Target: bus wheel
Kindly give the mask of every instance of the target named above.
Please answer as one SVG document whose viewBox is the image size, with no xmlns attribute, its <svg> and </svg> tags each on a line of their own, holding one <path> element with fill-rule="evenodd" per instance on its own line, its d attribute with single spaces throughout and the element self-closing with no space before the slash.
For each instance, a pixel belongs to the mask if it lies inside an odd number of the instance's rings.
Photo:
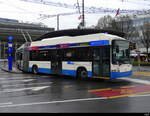
<svg viewBox="0 0 150 116">
<path fill-rule="evenodd" d="M 32 72 L 33 74 L 37 74 L 38 72 L 38 68 L 35 64 L 32 68 Z"/>
<path fill-rule="evenodd" d="M 77 77 L 78 79 L 87 78 L 88 77 L 88 73 L 87 73 L 86 69 L 82 68 L 79 68 L 77 71 Z"/>
</svg>

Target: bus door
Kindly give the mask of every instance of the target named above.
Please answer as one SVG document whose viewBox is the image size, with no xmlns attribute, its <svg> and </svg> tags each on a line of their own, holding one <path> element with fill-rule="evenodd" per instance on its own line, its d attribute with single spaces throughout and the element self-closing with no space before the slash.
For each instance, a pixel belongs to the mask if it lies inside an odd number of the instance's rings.
<svg viewBox="0 0 150 116">
<path fill-rule="evenodd" d="M 104 46 L 102 47 L 95 47 L 93 50 L 93 76 L 105 77 L 109 77 L 110 75 L 110 47 L 108 46 Z"/>
<path fill-rule="evenodd" d="M 28 72 L 29 64 L 29 51 L 26 47 L 23 51 L 22 55 L 23 65 L 23 70 L 24 72 Z"/>
<path fill-rule="evenodd" d="M 22 52 L 17 52 L 16 57 L 17 61 L 16 59 L 17 64 L 17 68 L 20 70 L 23 70 L 23 61 L 22 56 L 23 56 Z"/>
<path fill-rule="evenodd" d="M 62 69 L 62 61 L 60 55 L 61 57 L 60 52 L 59 50 L 56 50 L 52 51 L 53 53 L 52 52 L 53 56 L 52 54 L 53 58 L 51 60 L 51 66 L 52 74 L 60 74 Z"/>
</svg>

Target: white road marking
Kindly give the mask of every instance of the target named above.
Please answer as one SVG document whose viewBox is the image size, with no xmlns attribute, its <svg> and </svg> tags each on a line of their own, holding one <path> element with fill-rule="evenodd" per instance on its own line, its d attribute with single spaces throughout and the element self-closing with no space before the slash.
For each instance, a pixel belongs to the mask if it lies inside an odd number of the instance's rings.
<svg viewBox="0 0 150 116">
<path fill-rule="evenodd" d="M 19 80 L 17 81 L 28 82 L 33 81 L 37 79 L 28 79 L 26 80 Z"/>
<path fill-rule="evenodd" d="M 0 93 L 3 93 L 16 92 L 28 90 L 37 91 L 50 87 L 51 86 L 43 86 L 41 87 L 30 87 L 26 88 L 12 89 L 5 89 L 4 91 L 0 91 Z"/>
<path fill-rule="evenodd" d="M 42 87 L 33 87 L 32 89 L 33 91 L 37 91 L 51 87 L 49 86 L 44 86 Z"/>
<path fill-rule="evenodd" d="M 150 82 L 150 81 L 146 80 L 137 79 L 129 78 L 120 78 L 121 80 L 125 80 L 137 83 L 146 84 L 148 84 L 149 86 Z"/>
<path fill-rule="evenodd" d="M 32 85 L 33 87 L 34 84 L 39 85 L 52 84 L 54 82 L 44 82 L 42 83 L 27 83 L 19 84 L 11 85 L 7 85 L 5 84 L 1 86 L 6 88 L 7 87 L 15 87 L 27 85 L 26 86 Z"/>
<path fill-rule="evenodd" d="M 150 96 L 150 94 L 146 94 L 144 95 L 139 95 L 127 96 L 130 97 L 141 97 Z"/>
<path fill-rule="evenodd" d="M 11 107 L 15 107 L 26 106 L 39 105 L 51 104 L 60 103 L 65 103 L 72 102 L 85 101 L 98 100 L 103 100 L 108 98 L 104 97 L 99 98 L 101 97 L 99 97 L 97 98 L 92 98 L 78 99 L 73 99 L 69 100 L 57 101 L 43 102 L 27 103 L 21 104 L 14 104 L 10 105 L 0 106 L 1 108 L 4 107 L 2 108 L 6 107 L 4 108 Z"/>
<path fill-rule="evenodd" d="M 13 104 L 12 102 L 8 102 L 6 103 L 0 103 L 0 106 L 4 105 L 8 105 Z"/>
<path fill-rule="evenodd" d="M 5 80 L 0 82 L 2 84 L 10 83 L 23 82 L 30 82 L 35 80 L 37 79 L 27 79 L 25 80 Z"/>
<path fill-rule="evenodd" d="M 28 79 L 36 79 L 32 77 L 28 78 L 29 77 L 2 77 L 4 78 L 0 78 L 0 80 L 15 80 Z"/>
</svg>

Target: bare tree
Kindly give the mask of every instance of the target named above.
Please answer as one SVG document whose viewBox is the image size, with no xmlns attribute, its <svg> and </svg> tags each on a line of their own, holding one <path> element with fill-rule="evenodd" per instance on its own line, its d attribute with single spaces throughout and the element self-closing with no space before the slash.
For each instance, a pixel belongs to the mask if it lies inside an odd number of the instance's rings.
<svg viewBox="0 0 150 116">
<path fill-rule="evenodd" d="M 126 37 L 127 39 L 131 39 L 132 38 L 132 34 L 133 34 L 135 29 L 133 25 L 133 21 L 131 17 L 132 16 L 126 15 L 124 15 L 118 16 L 114 18 L 113 19 L 110 15 L 106 15 L 108 16 L 105 16 L 101 18 L 98 20 L 98 24 L 97 24 L 96 28 L 101 29 L 110 29 L 116 31 L 120 31 L 126 33 Z"/>
<path fill-rule="evenodd" d="M 105 16 L 99 19 L 96 27 L 98 29 L 108 29 L 110 27 L 110 23 L 111 23 L 113 19 L 110 15 L 106 15 L 108 16 Z"/>
<path fill-rule="evenodd" d="M 128 32 L 132 31 L 133 27 L 133 19 L 132 21 L 131 16 L 127 15 L 123 15 L 123 16 L 118 17 L 118 20 L 120 25 L 117 26 L 121 27 L 121 31 L 126 33 L 130 33 Z"/>
<path fill-rule="evenodd" d="M 143 44 L 146 49 L 147 57 L 149 52 L 150 51 L 148 51 L 150 47 L 150 22 L 144 22 L 143 26 L 141 26 L 141 39 Z"/>
</svg>

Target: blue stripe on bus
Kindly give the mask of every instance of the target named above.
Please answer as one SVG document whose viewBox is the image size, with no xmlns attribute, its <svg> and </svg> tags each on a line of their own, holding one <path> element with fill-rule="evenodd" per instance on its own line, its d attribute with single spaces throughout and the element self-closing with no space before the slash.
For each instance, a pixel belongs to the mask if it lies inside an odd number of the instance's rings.
<svg viewBox="0 0 150 116">
<path fill-rule="evenodd" d="M 113 79 L 123 77 L 127 77 L 132 75 L 132 71 L 127 71 L 129 72 L 111 72 L 111 78 Z"/>
<path fill-rule="evenodd" d="M 52 71 L 50 69 L 46 68 L 38 68 L 38 72 L 40 73 L 51 74 Z M 29 72 L 32 72 L 32 68 L 29 68 Z"/>
<path fill-rule="evenodd" d="M 52 71 L 50 69 L 44 68 L 39 68 L 38 71 L 40 73 L 51 74 Z"/>
<path fill-rule="evenodd" d="M 88 77 L 92 77 L 93 73 L 90 71 L 88 71 Z"/>
<path fill-rule="evenodd" d="M 62 74 L 64 75 L 75 76 L 76 76 L 76 71 L 74 70 L 62 70 Z"/>
<path fill-rule="evenodd" d="M 109 40 L 100 40 L 98 41 L 91 41 L 90 44 L 91 46 L 104 45 L 109 45 Z"/>
<path fill-rule="evenodd" d="M 130 71 L 126 72 L 111 72 L 111 79 L 119 78 L 122 77 L 126 77 L 131 76 L 133 71 Z M 62 70 L 61 74 L 70 76 L 74 76 L 75 78 L 76 74 L 76 70 Z M 40 70 L 37 72 L 41 73 L 50 74 L 52 73 L 52 70 L 47 68 L 41 68 L 37 69 Z M 92 77 L 92 72 L 90 71 L 88 71 L 88 77 Z M 32 72 L 32 68 L 29 68 L 29 72 Z"/>
<path fill-rule="evenodd" d="M 68 61 L 67 64 L 75 65 L 74 64 L 74 62 Z"/>
<path fill-rule="evenodd" d="M 71 76 L 76 76 L 76 70 L 62 70 L 61 74 Z M 52 72 L 52 70 L 47 68 L 38 68 L 38 72 L 41 73 L 51 74 Z M 92 77 L 92 72 L 90 71 L 88 71 L 88 77 Z M 32 72 L 32 68 L 29 68 L 29 72 Z"/>
<path fill-rule="evenodd" d="M 76 70 L 62 70 L 62 73 L 63 75 L 76 76 Z M 92 72 L 90 71 L 88 71 L 88 77 L 92 77 Z"/>
<path fill-rule="evenodd" d="M 30 67 L 29 66 L 28 72 L 32 72 L 32 68 Z"/>
</svg>

